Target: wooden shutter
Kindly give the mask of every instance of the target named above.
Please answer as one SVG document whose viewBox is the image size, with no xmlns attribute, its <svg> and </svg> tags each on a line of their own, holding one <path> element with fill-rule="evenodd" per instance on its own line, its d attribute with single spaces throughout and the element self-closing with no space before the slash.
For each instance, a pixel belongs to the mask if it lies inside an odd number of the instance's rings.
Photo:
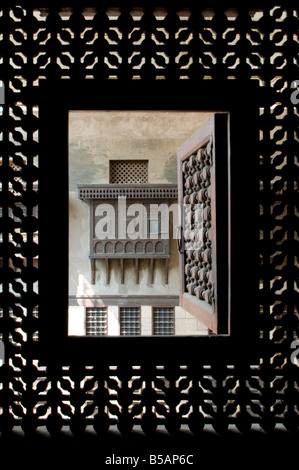
<svg viewBox="0 0 299 470">
<path fill-rule="evenodd" d="M 229 115 L 225 113 L 216 113 L 178 148 L 178 180 L 179 202 L 181 209 L 181 237 L 179 241 L 181 286 L 180 305 L 207 326 L 212 332 L 225 334 L 229 332 L 229 296 L 228 292 L 229 278 Z"/>
</svg>

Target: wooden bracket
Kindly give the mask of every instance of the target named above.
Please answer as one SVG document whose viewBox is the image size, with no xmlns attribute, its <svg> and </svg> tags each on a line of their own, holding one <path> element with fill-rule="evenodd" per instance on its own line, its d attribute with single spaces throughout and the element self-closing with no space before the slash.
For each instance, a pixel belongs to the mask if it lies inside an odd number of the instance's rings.
<svg viewBox="0 0 299 470">
<path fill-rule="evenodd" d="M 121 278 L 121 284 L 124 284 L 124 259 L 122 258 L 120 258 L 120 262 Z"/>
<path fill-rule="evenodd" d="M 167 258 L 165 259 L 164 270 L 164 274 L 165 284 L 168 284 L 168 280 L 169 266 L 169 258 Z"/>
<path fill-rule="evenodd" d="M 139 284 L 139 260 L 137 257 L 135 260 L 135 280 L 136 284 Z"/>
<path fill-rule="evenodd" d="M 106 273 L 106 284 L 109 284 L 110 282 L 110 272 L 109 259 L 107 258 L 105 259 Z"/>
<path fill-rule="evenodd" d="M 152 258 L 150 258 L 150 265 L 149 280 L 150 284 L 153 284 L 154 280 L 154 259 Z"/>
<path fill-rule="evenodd" d="M 93 258 L 90 259 L 91 265 L 91 283 L 94 284 L 95 284 L 95 259 Z"/>
</svg>

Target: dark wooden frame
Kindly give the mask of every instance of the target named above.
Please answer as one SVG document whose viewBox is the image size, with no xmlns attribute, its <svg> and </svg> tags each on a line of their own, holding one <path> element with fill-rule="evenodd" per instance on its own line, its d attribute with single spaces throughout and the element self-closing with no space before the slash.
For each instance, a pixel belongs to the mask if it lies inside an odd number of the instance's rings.
<svg viewBox="0 0 299 470">
<path fill-rule="evenodd" d="M 39 105 L 41 130 L 40 131 L 40 272 L 39 339 L 36 351 L 41 359 L 54 356 L 59 360 L 71 359 L 81 361 L 103 354 L 112 361 L 118 357 L 120 349 L 128 361 L 134 361 L 137 353 L 139 362 L 147 358 L 149 353 L 153 359 L 167 362 L 173 360 L 187 360 L 203 361 L 207 358 L 225 363 L 233 358 L 241 361 L 259 359 L 258 342 L 258 258 L 257 252 L 258 234 L 257 226 L 258 188 L 255 176 L 258 163 L 255 146 L 258 141 L 258 128 L 256 124 L 259 107 L 267 103 L 267 94 L 249 82 L 244 94 L 244 83 L 241 89 L 232 80 L 216 83 L 209 81 L 195 82 L 186 80 L 176 81 L 172 84 L 161 81 L 142 82 L 133 80 L 125 83 L 112 80 L 104 83 L 87 81 L 77 82 L 66 80 L 59 83 L 55 89 L 49 89 L 46 83 L 38 88 L 34 99 Z M 68 111 L 79 109 L 159 110 L 212 111 L 229 112 L 231 124 L 231 245 L 230 275 L 231 289 L 229 294 L 231 308 L 230 335 L 202 337 L 169 337 L 83 338 L 67 337 L 68 278 L 68 187 L 66 183 L 68 172 Z M 244 270 L 244 258 L 247 265 Z"/>
</svg>

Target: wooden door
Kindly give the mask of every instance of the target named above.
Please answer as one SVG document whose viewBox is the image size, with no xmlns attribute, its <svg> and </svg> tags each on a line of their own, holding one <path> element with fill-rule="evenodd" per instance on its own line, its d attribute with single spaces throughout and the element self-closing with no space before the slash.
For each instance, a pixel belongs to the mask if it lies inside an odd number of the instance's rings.
<svg viewBox="0 0 299 470">
<path fill-rule="evenodd" d="M 218 334 L 229 334 L 229 207 L 230 203 L 229 192 L 229 159 L 230 153 L 229 130 L 229 113 L 216 113 L 177 149 L 178 162 L 178 186 L 179 202 L 181 210 L 181 236 L 179 241 L 181 286 L 180 299 L 180 305 L 187 311 L 206 325 L 211 332 Z"/>
</svg>

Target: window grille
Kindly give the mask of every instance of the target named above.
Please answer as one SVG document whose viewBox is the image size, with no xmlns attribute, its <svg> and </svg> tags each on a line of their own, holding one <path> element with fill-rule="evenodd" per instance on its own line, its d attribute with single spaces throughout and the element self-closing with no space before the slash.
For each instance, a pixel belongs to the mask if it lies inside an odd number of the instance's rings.
<svg viewBox="0 0 299 470">
<path fill-rule="evenodd" d="M 86 308 L 86 334 L 89 336 L 102 336 L 107 335 L 107 309 L 104 307 L 99 307 L 95 308 Z"/>
<path fill-rule="evenodd" d="M 148 183 L 148 160 L 121 160 L 117 161 L 111 160 L 110 163 L 110 183 L 115 184 L 123 184 L 125 183 L 129 184 L 136 183 Z"/>
<path fill-rule="evenodd" d="M 134 335 L 140 335 L 141 333 L 140 311 L 140 307 L 120 307 L 120 334 L 125 336 Z"/>
<path fill-rule="evenodd" d="M 175 331 L 174 322 L 174 307 L 167 307 L 165 308 L 153 308 L 153 335 L 174 335 Z"/>
</svg>

